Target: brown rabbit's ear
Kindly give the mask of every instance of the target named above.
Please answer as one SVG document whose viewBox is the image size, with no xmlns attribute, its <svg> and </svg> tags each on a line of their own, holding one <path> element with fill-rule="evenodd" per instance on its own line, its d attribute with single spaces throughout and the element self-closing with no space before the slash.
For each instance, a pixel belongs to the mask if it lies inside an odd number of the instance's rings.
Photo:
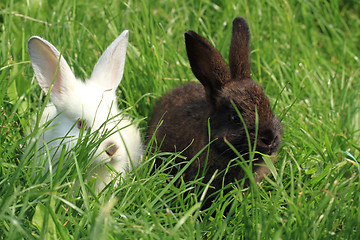
<svg viewBox="0 0 360 240">
<path fill-rule="evenodd" d="M 211 101 L 215 99 L 218 92 L 226 82 L 230 81 L 230 72 L 227 65 L 223 59 L 221 55 L 216 48 L 212 46 L 210 42 L 196 33 L 192 31 L 187 31 L 185 34 L 185 40 L 187 53 L 190 64 L 192 71 L 196 77 L 202 84 L 205 88 L 206 93 L 208 101 L 213 102 Z"/>
<path fill-rule="evenodd" d="M 248 24 L 244 18 L 237 17 L 233 20 L 233 24 L 232 37 L 229 58 L 229 64 L 232 78 L 241 80 L 247 78 L 251 78 L 250 61 L 250 49 L 249 44 L 250 34 Z"/>
</svg>

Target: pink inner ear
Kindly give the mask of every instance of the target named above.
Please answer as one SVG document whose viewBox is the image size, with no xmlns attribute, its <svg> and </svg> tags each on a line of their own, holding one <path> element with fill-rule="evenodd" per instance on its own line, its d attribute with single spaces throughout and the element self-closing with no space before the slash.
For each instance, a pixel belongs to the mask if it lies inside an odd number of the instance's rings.
<svg viewBox="0 0 360 240">
<path fill-rule="evenodd" d="M 111 77 L 109 81 L 108 87 L 112 89 L 114 91 L 120 82 L 118 81 L 119 65 L 119 59 L 114 59 L 114 61 L 115 62 L 111 63 Z"/>
<path fill-rule="evenodd" d="M 39 37 L 32 37 L 29 41 L 29 51 L 30 57 L 34 70 L 37 80 L 39 84 L 43 91 L 47 93 L 50 89 L 51 85 L 53 84 L 51 96 L 52 101 L 56 99 L 55 103 L 61 100 L 69 89 L 75 80 L 75 77 L 72 72 L 70 68 L 65 60 L 54 46 L 46 40 Z"/>
<path fill-rule="evenodd" d="M 52 91 L 54 91 L 58 96 L 59 97 L 63 94 L 63 90 L 61 84 L 62 86 L 62 80 L 61 80 L 62 78 L 61 73 L 58 68 L 58 70 L 56 73 L 53 89 Z"/>
<path fill-rule="evenodd" d="M 54 97 L 58 100 L 62 100 L 61 99 L 65 100 L 66 97 L 74 93 L 74 90 L 79 87 L 77 83 L 79 80 L 76 79 L 70 68 L 66 62 L 64 58 L 61 58 L 56 74 L 54 83 L 52 91 L 52 97 Z M 56 65 L 54 71 L 55 74 L 56 69 Z M 53 78 L 52 76 L 51 80 L 52 82 Z"/>
<path fill-rule="evenodd" d="M 128 31 L 126 30 L 121 33 L 121 35 L 112 42 L 101 56 L 98 61 L 94 67 L 92 74 L 89 80 L 95 82 L 104 89 L 111 89 L 115 91 L 117 87 L 120 83 L 122 78 L 125 62 L 126 54 L 126 50 L 128 42 Z"/>
</svg>

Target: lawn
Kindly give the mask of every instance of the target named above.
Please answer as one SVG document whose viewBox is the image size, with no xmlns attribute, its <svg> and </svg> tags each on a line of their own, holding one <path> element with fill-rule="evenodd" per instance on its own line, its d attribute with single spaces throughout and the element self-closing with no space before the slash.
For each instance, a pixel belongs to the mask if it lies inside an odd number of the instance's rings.
<svg viewBox="0 0 360 240">
<path fill-rule="evenodd" d="M 262 0 L 212 1 L 208 0 L 98 1 L 75 0 L 53 1 L 29 0 L 4 0 L 0 4 L 0 238 L 11 239 L 319 239 L 360 239 L 360 180 L 359 176 L 360 146 L 360 3 L 356 0 L 342 1 L 336 0 L 308 1 Z M 145 140 L 148 119 L 154 105 L 161 96 L 178 85 L 197 80 L 192 73 L 187 59 L 184 40 L 184 31 L 193 30 L 210 40 L 227 60 L 231 36 L 232 19 L 242 15 L 248 22 L 251 34 L 251 66 L 253 79 L 261 85 L 269 98 L 273 110 L 282 122 L 284 129 L 281 146 L 277 156 L 277 162 L 271 165 L 272 174 L 258 185 L 243 193 L 240 184 L 228 195 L 221 195 L 209 210 L 201 210 L 196 194 L 185 194 L 191 189 L 195 193 L 203 188 L 197 181 L 178 184 L 173 184 L 180 175 L 174 177 L 165 174 L 164 167 L 152 172 L 154 159 L 163 155 L 146 153 L 141 164 L 117 187 L 110 185 L 98 195 L 84 181 L 88 164 L 82 153 L 90 149 L 83 145 L 71 150 L 71 159 L 51 174 L 42 174 L 45 167 L 34 160 L 34 148 L 24 148 L 32 140 L 39 137 L 39 128 L 29 135 L 34 117 L 44 106 L 46 99 L 36 81 L 27 50 L 27 40 L 34 35 L 42 36 L 59 49 L 78 78 L 89 78 L 93 67 L 103 51 L 123 30 L 128 29 L 130 34 L 123 80 L 118 90 L 119 107 L 137 123 Z M 230 214 L 223 214 L 226 206 L 231 206 Z M 171 162 L 175 156 L 171 156 L 164 160 Z"/>
</svg>

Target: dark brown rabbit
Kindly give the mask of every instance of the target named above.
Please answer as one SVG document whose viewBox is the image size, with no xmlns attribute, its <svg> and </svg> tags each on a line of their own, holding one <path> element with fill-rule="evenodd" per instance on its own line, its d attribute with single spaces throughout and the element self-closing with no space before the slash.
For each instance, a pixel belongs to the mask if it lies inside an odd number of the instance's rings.
<svg viewBox="0 0 360 240">
<path fill-rule="evenodd" d="M 250 65 L 249 28 L 244 18 L 234 18 L 229 59 L 230 70 L 219 52 L 205 39 L 192 31 L 186 31 L 185 38 L 187 53 L 192 71 L 201 84 L 191 83 L 178 87 L 161 98 L 156 105 L 149 126 L 148 136 L 151 137 L 154 133 L 158 144 L 162 143 L 160 150 L 164 152 L 178 152 L 183 151 L 182 155 L 189 161 L 211 141 L 209 152 L 205 149 L 189 167 L 183 176 L 186 181 L 192 180 L 205 169 L 205 174 L 203 182 L 207 183 L 217 169 L 221 174 L 212 182 L 211 193 L 221 189 L 224 184 L 228 184 L 237 179 L 242 179 L 245 175 L 243 169 L 238 165 L 231 167 L 225 174 L 223 170 L 227 168 L 229 162 L 237 157 L 236 153 L 227 145 L 226 140 L 233 145 L 240 154 L 244 154 L 244 158 L 250 158 L 246 155 L 249 151 L 248 141 L 243 123 L 234 108 L 232 102 L 236 105 L 243 118 L 250 136 L 251 144 L 254 144 L 256 133 L 256 110 L 258 115 L 258 133 L 256 141 L 256 151 L 270 155 L 277 151 L 281 143 L 282 126 L 276 116 L 272 113 L 268 99 L 263 90 L 251 77 Z M 263 161 L 261 155 L 257 153 L 252 167 L 256 181 L 261 180 L 268 170 Z M 156 129 L 161 118 L 164 122 Z M 207 201 L 204 207 L 208 207 L 211 202 Z M 184 162 L 179 157 L 176 162 Z"/>
</svg>

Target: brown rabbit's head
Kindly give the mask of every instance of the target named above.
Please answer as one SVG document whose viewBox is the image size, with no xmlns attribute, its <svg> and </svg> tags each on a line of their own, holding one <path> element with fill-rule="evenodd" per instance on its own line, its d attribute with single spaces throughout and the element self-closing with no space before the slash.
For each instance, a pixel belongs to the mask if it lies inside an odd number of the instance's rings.
<svg viewBox="0 0 360 240">
<path fill-rule="evenodd" d="M 269 101 L 263 90 L 257 83 L 252 80 L 250 67 L 249 28 L 244 18 L 235 18 L 233 22 L 233 28 L 229 59 L 230 70 L 218 50 L 211 45 L 209 41 L 192 31 L 187 31 L 185 35 L 186 47 L 188 56 L 193 73 L 205 88 L 206 98 L 209 105 L 209 112 L 211 131 L 211 137 L 219 139 L 212 145 L 212 149 L 221 155 L 229 158 L 237 156 L 228 146 L 226 141 L 230 142 L 237 150 L 240 153 L 245 153 L 249 151 L 248 141 L 244 125 L 233 105 L 234 104 L 240 113 L 245 123 L 250 137 L 251 143 L 253 146 L 256 138 L 256 150 L 269 155 L 277 151 L 281 141 L 282 127 L 280 122 L 272 112 L 270 106 Z M 256 116 L 258 116 L 258 123 L 256 132 Z"/>
</svg>

